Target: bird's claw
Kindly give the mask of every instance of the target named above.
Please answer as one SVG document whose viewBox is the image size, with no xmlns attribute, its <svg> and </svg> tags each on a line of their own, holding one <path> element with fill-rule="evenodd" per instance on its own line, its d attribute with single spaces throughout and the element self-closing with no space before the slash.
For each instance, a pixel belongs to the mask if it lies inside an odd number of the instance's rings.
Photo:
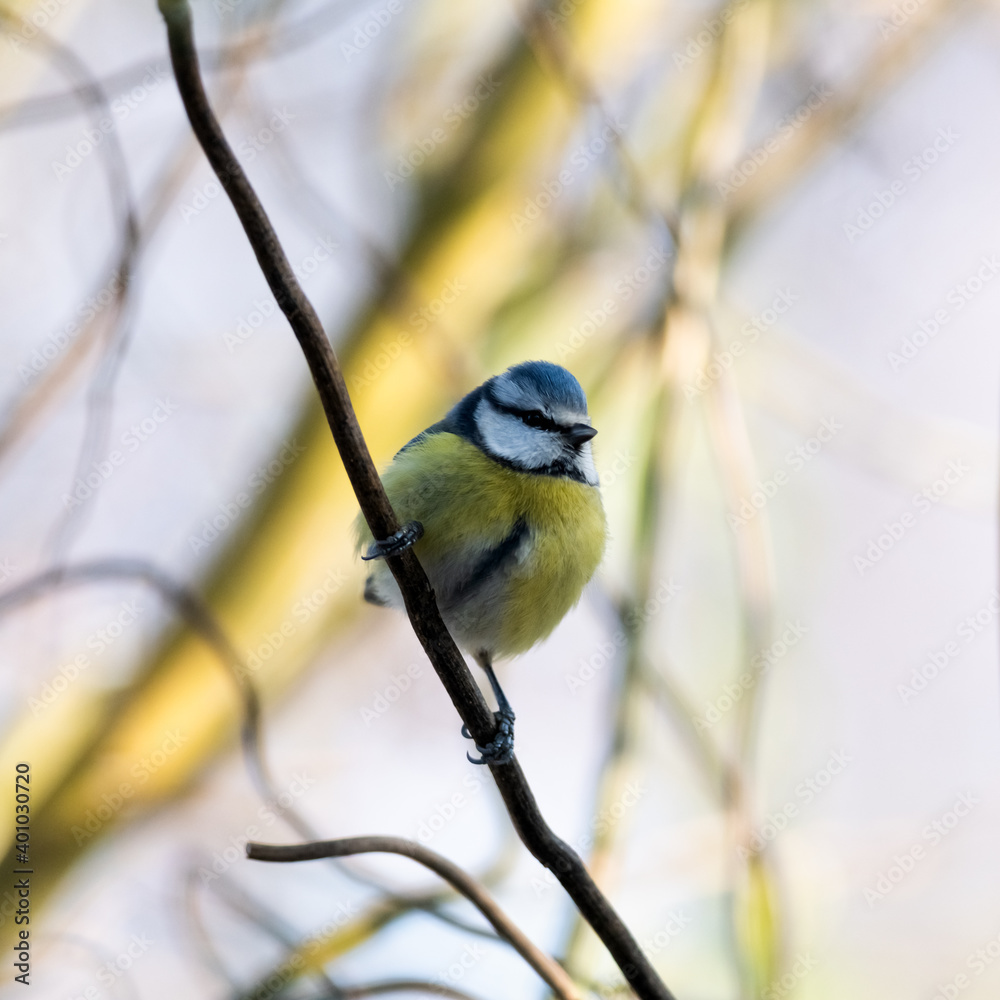
<svg viewBox="0 0 1000 1000">
<path fill-rule="evenodd" d="M 369 547 L 366 555 L 362 556 L 362 561 L 369 561 L 380 558 L 397 555 L 410 547 L 423 536 L 424 530 L 422 523 L 418 521 L 410 521 L 386 539 L 373 541 Z"/>
<path fill-rule="evenodd" d="M 493 739 L 485 745 L 476 744 L 475 748 L 481 755 L 477 760 L 467 753 L 467 759 L 472 763 L 477 765 L 504 764 L 508 763 L 513 759 L 514 741 L 514 727 L 515 715 L 509 704 L 502 707 L 500 711 L 493 713 L 497 724 L 497 732 Z M 463 724 L 462 731 L 463 736 L 472 739 L 467 727 Z"/>
</svg>

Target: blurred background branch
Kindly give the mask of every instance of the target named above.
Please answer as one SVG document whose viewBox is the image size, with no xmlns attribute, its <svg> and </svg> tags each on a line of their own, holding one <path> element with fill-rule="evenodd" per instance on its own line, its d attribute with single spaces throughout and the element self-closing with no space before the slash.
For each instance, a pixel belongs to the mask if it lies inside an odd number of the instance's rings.
<svg viewBox="0 0 1000 1000">
<path fill-rule="evenodd" d="M 679 997 L 930 996 L 949 982 L 970 1000 L 995 996 L 1000 963 L 975 964 L 996 942 L 996 525 L 996 177 L 1000 156 L 990 118 L 998 91 L 996 6 L 977 2 L 619 4 L 606 0 L 467 8 L 438 1 L 201 0 L 194 6 L 211 101 L 334 345 L 374 459 L 379 465 L 469 388 L 511 362 L 542 356 L 570 367 L 589 393 L 612 542 L 599 579 L 551 642 L 509 665 L 504 682 L 519 710 L 519 751 L 541 800 Z M 185 124 L 155 12 L 114 0 L 5 2 L 0 41 L 0 167 L 5 174 L 0 240 L 8 365 L 0 412 L 0 585 L 7 594 L 47 578 L 47 594 L 1 619 L 0 761 L 32 763 L 33 927 L 40 995 L 242 995 L 268 982 L 269 995 L 538 996 L 538 979 L 465 904 L 384 858 L 282 869 L 243 864 L 245 842 L 388 831 L 456 859 L 572 977 L 602 999 L 626 994 L 622 977 L 541 868 L 514 848 L 493 786 L 466 766 L 450 706 L 404 628 L 364 608 L 347 529 L 357 508 L 295 345 Z M 273 777 L 265 790 L 247 782 L 238 744 L 248 705 L 200 633 L 133 579 L 51 589 L 59 568 L 89 565 L 124 551 L 203 602 L 257 694 Z M 0 933 L 10 942 L 10 904 L 0 891 Z M 13 808 L 2 809 L 0 828 L 12 844 Z"/>
</svg>

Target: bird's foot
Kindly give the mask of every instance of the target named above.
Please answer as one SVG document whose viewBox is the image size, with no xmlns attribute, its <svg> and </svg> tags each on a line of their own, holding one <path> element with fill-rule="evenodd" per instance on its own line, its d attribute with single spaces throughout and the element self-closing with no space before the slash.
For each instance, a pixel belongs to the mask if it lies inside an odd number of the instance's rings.
<svg viewBox="0 0 1000 1000">
<path fill-rule="evenodd" d="M 362 561 L 369 561 L 380 558 L 397 555 L 409 548 L 423 536 L 424 528 L 420 521 L 410 521 L 386 539 L 374 541 L 369 547 L 366 555 L 362 556 Z"/>
<path fill-rule="evenodd" d="M 485 745 L 476 744 L 475 747 L 481 756 L 477 760 L 467 753 L 467 758 L 471 763 L 479 765 L 502 764 L 508 763 L 513 759 L 514 743 L 514 727 L 515 715 L 509 704 L 501 705 L 501 710 L 494 713 L 494 717 L 497 723 L 497 732 L 493 739 Z M 473 739 L 467 728 L 463 724 L 462 735 L 467 738 Z"/>
</svg>

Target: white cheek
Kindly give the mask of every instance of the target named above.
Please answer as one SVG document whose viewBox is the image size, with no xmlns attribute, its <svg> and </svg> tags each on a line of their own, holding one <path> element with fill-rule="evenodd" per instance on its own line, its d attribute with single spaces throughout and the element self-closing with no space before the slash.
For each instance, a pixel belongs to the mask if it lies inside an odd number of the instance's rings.
<svg viewBox="0 0 1000 1000">
<path fill-rule="evenodd" d="M 594 486 L 599 486 L 600 480 L 594 464 L 591 445 L 588 440 L 579 450 L 579 455 L 578 466 L 582 472 L 588 484 Z"/>
<path fill-rule="evenodd" d="M 559 457 L 562 445 L 557 435 L 527 427 L 519 418 L 497 411 L 483 402 L 477 408 L 476 421 L 486 447 L 492 453 L 530 468 L 542 468 L 552 463 Z"/>
</svg>

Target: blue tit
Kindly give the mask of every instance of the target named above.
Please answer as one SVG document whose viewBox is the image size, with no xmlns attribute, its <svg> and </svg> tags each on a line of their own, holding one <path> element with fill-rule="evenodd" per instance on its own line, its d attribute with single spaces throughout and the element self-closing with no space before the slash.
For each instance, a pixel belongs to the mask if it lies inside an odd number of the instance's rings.
<svg viewBox="0 0 1000 1000">
<path fill-rule="evenodd" d="M 357 519 L 357 547 L 367 560 L 387 555 L 411 542 L 434 590 L 443 619 L 459 645 L 474 656 L 487 675 L 498 702 L 498 735 L 474 763 L 503 763 L 512 757 L 514 716 L 491 667 L 495 659 L 520 654 L 548 636 L 575 603 L 602 559 L 608 532 L 590 443 L 596 432 L 588 417 L 586 396 L 576 378 L 561 365 L 530 360 L 493 377 L 465 396 L 448 414 L 402 447 L 382 476 L 385 490 L 400 522 L 409 524 L 397 539 L 375 542 L 362 516 Z M 376 562 L 366 584 L 363 597 L 373 604 L 403 608 L 402 596 L 385 562 Z"/>
</svg>

